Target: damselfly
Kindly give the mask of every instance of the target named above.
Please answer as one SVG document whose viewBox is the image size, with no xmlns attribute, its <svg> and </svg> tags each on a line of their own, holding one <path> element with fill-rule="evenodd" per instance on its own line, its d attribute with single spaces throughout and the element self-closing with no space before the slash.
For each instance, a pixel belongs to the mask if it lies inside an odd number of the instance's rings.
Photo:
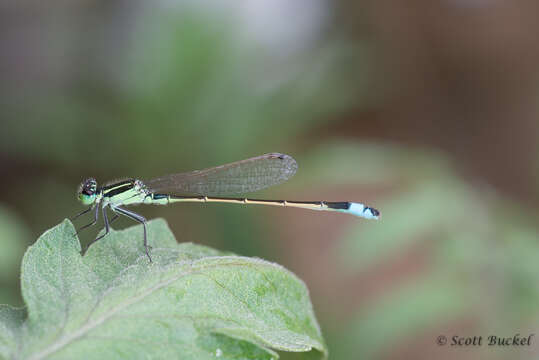
<svg viewBox="0 0 539 360">
<path fill-rule="evenodd" d="M 211 168 L 184 173 L 169 175 L 146 181 L 135 179 L 128 179 L 98 187 L 95 178 L 87 178 L 80 186 L 78 192 L 79 201 L 90 207 L 72 218 L 73 220 L 94 209 L 93 221 L 79 229 L 77 233 L 97 223 L 100 207 L 104 218 L 105 232 L 88 245 L 106 236 L 110 231 L 110 224 L 121 215 L 143 224 L 144 245 L 147 257 L 152 261 L 147 240 L 146 218 L 124 207 L 136 204 L 148 204 L 165 205 L 177 202 L 208 202 L 269 205 L 348 213 L 368 219 L 378 219 L 380 214 L 378 210 L 356 202 L 296 201 L 282 200 L 269 200 L 227 197 L 223 196 L 253 192 L 284 182 L 293 176 L 297 169 L 297 162 L 290 156 L 277 153 L 272 153 Z M 115 216 L 109 221 L 107 214 L 107 208 L 114 212 Z"/>
</svg>

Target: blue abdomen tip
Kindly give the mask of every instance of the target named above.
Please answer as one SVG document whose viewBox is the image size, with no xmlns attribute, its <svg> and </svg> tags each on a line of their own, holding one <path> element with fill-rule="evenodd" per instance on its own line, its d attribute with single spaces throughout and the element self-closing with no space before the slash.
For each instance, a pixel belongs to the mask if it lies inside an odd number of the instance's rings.
<svg viewBox="0 0 539 360">
<path fill-rule="evenodd" d="M 369 207 L 366 206 L 360 203 L 357 203 L 351 202 L 347 212 L 354 215 L 368 219 L 379 219 L 380 215 L 380 213 L 377 209 Z"/>
</svg>

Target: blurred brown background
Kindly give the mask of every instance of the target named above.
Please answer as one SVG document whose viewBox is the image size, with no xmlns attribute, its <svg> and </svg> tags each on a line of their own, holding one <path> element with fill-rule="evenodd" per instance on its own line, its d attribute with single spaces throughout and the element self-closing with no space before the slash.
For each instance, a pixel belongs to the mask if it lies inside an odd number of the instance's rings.
<svg viewBox="0 0 539 360">
<path fill-rule="evenodd" d="M 132 1 L 26 2 L 4 1 L 0 6 L 0 185 L 0 303 L 22 304 L 18 282 L 20 260 L 25 249 L 45 230 L 82 209 L 75 197 L 75 188 L 84 177 L 93 176 L 102 182 L 128 176 L 146 178 L 212 166 L 268 152 L 287 152 L 299 161 L 299 173 L 287 184 L 260 196 L 292 199 L 357 200 L 378 208 L 384 213 L 380 222 L 363 221 L 348 216 L 295 210 L 194 205 L 138 208 L 146 217 L 166 217 L 178 240 L 202 243 L 244 255 L 262 257 L 282 264 L 306 280 L 332 359 L 533 359 L 539 357 L 539 233 L 538 88 L 539 58 L 539 3 L 530 0 L 348 1 L 170 1 Z M 511 336 L 537 334 L 530 348 L 436 346 L 437 336 Z M 90 231 L 81 237 L 85 243 L 96 235 Z M 131 224 L 126 220 L 118 220 L 117 229 Z"/>
</svg>

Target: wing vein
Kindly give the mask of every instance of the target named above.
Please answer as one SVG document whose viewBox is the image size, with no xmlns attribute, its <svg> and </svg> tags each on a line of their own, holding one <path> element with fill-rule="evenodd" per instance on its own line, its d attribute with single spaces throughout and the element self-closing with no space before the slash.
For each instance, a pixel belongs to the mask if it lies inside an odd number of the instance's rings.
<svg viewBox="0 0 539 360">
<path fill-rule="evenodd" d="M 271 153 L 215 167 L 184 173 L 169 175 L 150 180 L 144 182 L 148 190 L 155 193 L 169 193 L 179 195 L 191 195 L 210 196 L 244 194 L 256 191 L 285 182 L 294 175 L 297 169 L 297 163 L 291 156 L 278 153 Z"/>
</svg>

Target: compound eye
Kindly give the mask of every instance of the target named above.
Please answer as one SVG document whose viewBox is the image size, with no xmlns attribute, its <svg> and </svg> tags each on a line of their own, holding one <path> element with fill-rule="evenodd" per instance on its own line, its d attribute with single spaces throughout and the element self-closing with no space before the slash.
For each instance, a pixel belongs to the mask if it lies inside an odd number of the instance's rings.
<svg viewBox="0 0 539 360">
<path fill-rule="evenodd" d="M 95 194 L 97 189 L 97 184 L 95 179 L 91 178 L 88 179 L 84 181 L 81 191 L 82 194 L 90 196 Z"/>
<path fill-rule="evenodd" d="M 90 205 L 94 203 L 96 199 L 97 187 L 97 183 L 95 179 L 91 178 L 89 178 L 82 183 L 80 188 L 78 197 L 81 202 L 86 205 Z"/>
</svg>

